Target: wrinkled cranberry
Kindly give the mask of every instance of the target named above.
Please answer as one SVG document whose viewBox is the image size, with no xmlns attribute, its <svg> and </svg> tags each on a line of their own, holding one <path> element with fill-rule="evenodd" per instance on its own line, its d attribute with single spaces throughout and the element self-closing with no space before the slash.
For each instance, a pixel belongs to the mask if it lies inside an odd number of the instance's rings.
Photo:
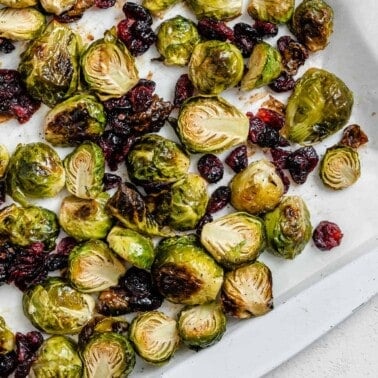
<svg viewBox="0 0 378 378">
<path fill-rule="evenodd" d="M 152 80 L 141 79 L 136 86 L 129 91 L 126 95 L 130 102 L 133 112 L 144 112 L 152 105 L 153 97 L 153 93 L 155 89 L 156 85 Z"/>
<path fill-rule="evenodd" d="M 280 93 L 288 91 L 293 89 L 295 85 L 295 81 L 294 78 L 285 71 L 283 71 L 278 78 L 277 78 L 270 83 L 269 86 L 272 90 L 278 93 Z"/>
<path fill-rule="evenodd" d="M 220 210 L 226 206 L 230 201 L 231 195 L 231 191 L 229 187 L 227 186 L 220 186 L 211 195 L 208 203 L 206 212 L 210 214 L 212 214 Z"/>
<path fill-rule="evenodd" d="M 97 8 L 104 9 L 110 8 L 114 6 L 116 2 L 116 0 L 94 0 L 95 5 Z"/>
<path fill-rule="evenodd" d="M 153 21 L 151 14 L 146 8 L 133 2 L 126 2 L 123 7 L 122 9 L 127 19 L 128 18 L 129 19 L 143 21 L 150 26 L 152 25 Z"/>
<path fill-rule="evenodd" d="M 361 128 L 360 126 L 356 124 L 352 124 L 347 127 L 343 130 L 342 138 L 340 142 L 340 145 L 348 146 L 354 148 L 358 148 L 362 145 L 367 143 L 368 142 L 368 138 L 367 136 Z"/>
<path fill-rule="evenodd" d="M 0 377 L 3 378 L 10 376 L 15 369 L 17 365 L 17 355 L 15 351 L 10 351 L 12 352 L 4 353 L 5 354 L 0 353 Z"/>
<path fill-rule="evenodd" d="M 261 38 L 272 37 L 276 36 L 278 33 L 278 27 L 276 24 L 266 21 L 264 21 L 256 20 L 253 26 L 257 33 L 257 36 Z"/>
<path fill-rule="evenodd" d="M 61 270 L 66 268 L 68 265 L 68 258 L 69 254 L 73 248 L 77 245 L 77 241 L 72 237 L 64 237 L 58 243 L 55 251 L 48 254 L 47 259 L 47 267 L 49 271 Z"/>
<path fill-rule="evenodd" d="M 256 113 L 256 117 L 260 118 L 267 126 L 273 128 L 277 130 L 279 130 L 284 126 L 285 120 L 283 115 L 271 109 L 265 108 L 259 108 L 258 112 Z"/>
<path fill-rule="evenodd" d="M 308 51 L 304 45 L 289 36 L 281 36 L 277 41 L 277 48 L 280 53 L 282 57 L 282 62 L 286 72 L 290 75 L 294 75 L 298 72 L 298 68 L 304 64 L 309 55 Z"/>
<path fill-rule="evenodd" d="M 141 297 L 147 296 L 151 292 L 152 288 L 152 278 L 150 273 L 146 270 L 135 267 L 130 267 L 127 271 L 124 276 L 120 278 L 119 284 L 130 292 L 131 295 Z"/>
<path fill-rule="evenodd" d="M 199 159 L 197 164 L 197 168 L 200 174 L 207 182 L 211 183 L 215 183 L 219 181 L 223 178 L 224 170 L 223 165 L 221 161 L 216 155 L 212 154 L 205 154 Z"/>
<path fill-rule="evenodd" d="M 225 160 L 226 164 L 235 172 L 238 173 L 245 169 L 248 165 L 248 160 L 247 149 L 246 145 L 241 145 L 229 153 Z"/>
<path fill-rule="evenodd" d="M 279 131 L 278 130 L 271 127 L 266 126 L 262 132 L 258 135 L 257 144 L 261 147 L 270 147 L 270 148 L 278 146 L 280 139 Z"/>
<path fill-rule="evenodd" d="M 247 114 L 249 117 L 249 132 L 248 139 L 253 143 L 257 144 L 260 136 L 264 131 L 266 127 L 265 123 L 259 118 L 255 116 L 250 116 Z"/>
<path fill-rule="evenodd" d="M 338 225 L 332 222 L 328 221 L 321 221 L 314 230 L 312 237 L 315 244 L 318 249 L 325 251 L 331 250 L 333 248 L 339 246 L 343 237 L 343 233 Z"/>
<path fill-rule="evenodd" d="M 107 111 L 117 110 L 121 109 L 122 110 L 126 113 L 128 113 L 132 111 L 132 105 L 127 95 L 124 95 L 118 98 L 112 98 L 103 102 L 102 104 Z"/>
<path fill-rule="evenodd" d="M 197 27 L 198 31 L 201 36 L 208 40 L 233 41 L 234 37 L 234 33 L 232 29 L 223 21 L 221 21 L 209 18 L 203 18 L 198 22 Z"/>
<path fill-rule="evenodd" d="M 103 180 L 104 190 L 107 191 L 111 189 L 117 188 L 122 182 L 122 178 L 119 175 L 110 173 L 105 173 Z"/>
<path fill-rule="evenodd" d="M 188 74 L 182 74 L 177 81 L 175 86 L 174 99 L 173 103 L 175 107 L 180 107 L 185 100 L 193 96 L 194 92 L 194 86 L 192 82 L 189 78 Z"/>
<path fill-rule="evenodd" d="M 258 34 L 256 30 L 250 25 L 246 23 L 238 23 L 234 25 L 234 39 L 233 43 L 241 50 L 243 57 L 249 57 L 251 54 L 254 47 L 258 40 Z"/>
<path fill-rule="evenodd" d="M 210 213 L 206 213 L 199 221 L 196 226 L 196 234 L 199 235 L 201 234 L 203 226 L 208 223 L 212 222 L 213 220 L 213 218 L 211 214 Z"/>
<path fill-rule="evenodd" d="M 15 48 L 15 47 L 11 40 L 10 40 L 6 38 L 0 37 L 0 52 L 7 54 L 12 52 Z"/>
<path fill-rule="evenodd" d="M 298 184 L 302 184 L 306 181 L 309 174 L 316 166 L 319 160 L 318 156 L 315 149 L 311 146 L 306 146 L 300 148 L 295 151 L 290 153 L 286 160 L 286 166 L 289 171 L 292 178 L 294 182 Z"/>
<path fill-rule="evenodd" d="M 281 148 L 271 148 L 270 151 L 273 161 L 273 162 L 275 165 L 277 167 L 281 169 L 286 169 L 287 167 L 287 159 L 290 154 L 290 151 L 285 150 Z"/>
</svg>

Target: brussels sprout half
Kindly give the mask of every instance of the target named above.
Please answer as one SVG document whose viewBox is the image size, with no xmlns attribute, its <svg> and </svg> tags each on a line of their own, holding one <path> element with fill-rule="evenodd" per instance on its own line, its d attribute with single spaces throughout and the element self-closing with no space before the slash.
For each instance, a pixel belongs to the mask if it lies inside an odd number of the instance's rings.
<svg viewBox="0 0 378 378">
<path fill-rule="evenodd" d="M 9 163 L 10 157 L 9 151 L 8 150 L 5 145 L 1 144 L 0 145 L 0 179 L 4 177 Z"/>
<path fill-rule="evenodd" d="M 5 354 L 14 350 L 16 344 L 15 343 L 15 336 L 6 323 L 5 319 L 1 316 L 0 317 L 0 355 Z"/>
<path fill-rule="evenodd" d="M 253 19 L 275 23 L 285 23 L 290 20 L 294 10 L 295 0 L 249 0 L 247 10 L 249 14 Z"/>
<path fill-rule="evenodd" d="M 211 18 L 217 20 L 229 20 L 237 17 L 241 14 L 242 10 L 242 0 L 188 0 L 187 3 L 198 19 L 207 18 Z"/>
<path fill-rule="evenodd" d="M 6 7 L 17 8 L 25 8 L 34 6 L 38 4 L 38 0 L 1 0 L 0 3 L 2 5 Z"/>
<path fill-rule="evenodd" d="M 77 0 L 40 0 L 40 3 L 43 9 L 50 14 L 59 15 L 71 9 L 77 2 Z"/>
<path fill-rule="evenodd" d="M 181 0 L 143 0 L 142 4 L 144 8 L 145 8 L 151 12 L 154 16 L 161 17 L 164 12 L 173 6 Z"/>
</svg>

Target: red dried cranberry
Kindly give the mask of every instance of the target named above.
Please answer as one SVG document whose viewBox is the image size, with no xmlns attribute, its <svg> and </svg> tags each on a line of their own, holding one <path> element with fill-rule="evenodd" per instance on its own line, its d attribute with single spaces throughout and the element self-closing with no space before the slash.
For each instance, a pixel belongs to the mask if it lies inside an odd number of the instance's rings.
<svg viewBox="0 0 378 378">
<path fill-rule="evenodd" d="M 257 144 L 260 136 L 264 131 L 266 127 L 266 124 L 259 118 L 255 116 L 249 116 L 249 132 L 248 139 L 253 143 Z"/>
<path fill-rule="evenodd" d="M 17 355 L 15 351 L 10 351 L 12 352 L 4 353 L 0 353 L 0 377 L 7 377 L 11 375 L 15 369 L 17 365 Z"/>
<path fill-rule="evenodd" d="M 219 158 L 213 154 L 205 154 L 199 159 L 197 164 L 197 168 L 200 174 L 207 182 L 211 183 L 215 183 L 219 181 L 223 178 L 224 170 L 223 164 Z"/>
<path fill-rule="evenodd" d="M 11 40 L 10 40 L 6 38 L 0 37 L 0 52 L 7 54 L 11 53 L 15 48 L 15 47 Z"/>
<path fill-rule="evenodd" d="M 271 127 L 267 127 L 259 134 L 257 142 L 258 145 L 263 148 L 268 147 L 272 148 L 278 146 L 280 139 L 279 131 Z"/>
<path fill-rule="evenodd" d="M 118 98 L 112 98 L 103 102 L 102 103 L 104 107 L 107 111 L 122 109 L 126 112 L 131 112 L 132 110 L 132 105 L 127 95 L 127 94 L 124 95 Z"/>
<path fill-rule="evenodd" d="M 259 108 L 258 113 L 257 111 L 256 117 L 260 118 L 267 126 L 273 128 L 277 130 L 279 130 L 284 126 L 285 120 L 283 115 L 271 109 L 265 108 Z"/>
<path fill-rule="evenodd" d="M 271 148 L 270 151 L 273 161 L 273 162 L 275 165 L 277 167 L 281 169 L 286 169 L 287 167 L 287 159 L 290 154 L 290 151 L 284 150 L 281 148 Z"/>
<path fill-rule="evenodd" d="M 298 72 L 298 68 L 304 64 L 309 55 L 308 51 L 304 45 L 298 42 L 289 36 L 283 36 L 278 39 L 277 43 L 277 47 L 282 57 L 282 62 L 286 72 L 290 75 L 294 75 Z"/>
<path fill-rule="evenodd" d="M 276 36 L 278 33 L 278 26 L 275 24 L 270 22 L 264 21 L 256 20 L 253 26 L 257 33 L 257 36 L 261 38 L 272 37 Z"/>
<path fill-rule="evenodd" d="M 122 178 L 119 175 L 110 173 L 105 173 L 103 180 L 104 190 L 107 191 L 111 189 L 117 188 L 122 182 Z"/>
<path fill-rule="evenodd" d="M 234 33 L 232 29 L 228 26 L 227 26 L 225 22 L 209 18 L 203 18 L 198 22 L 197 27 L 199 34 L 203 37 L 209 40 L 233 41 L 234 37 Z"/>
<path fill-rule="evenodd" d="M 294 182 L 298 184 L 302 184 L 306 181 L 309 174 L 316 166 L 319 160 L 318 156 L 315 149 L 311 146 L 306 146 L 300 148 L 293 152 L 291 152 L 287 158 L 286 163 L 287 168 L 289 171 Z"/>
<path fill-rule="evenodd" d="M 207 213 L 198 221 L 196 228 L 196 234 L 200 236 L 200 235 L 202 231 L 203 226 L 207 223 L 209 223 L 213 221 L 213 218 L 211 214 Z"/>
<path fill-rule="evenodd" d="M 155 82 L 151 81 L 152 80 L 141 79 L 136 86 L 127 93 L 127 97 L 130 102 L 133 112 L 143 112 L 147 110 L 151 106 L 152 102 L 152 97 L 156 86 Z"/>
<path fill-rule="evenodd" d="M 210 198 L 208 203 L 206 212 L 210 214 L 212 214 L 220 210 L 226 206 L 230 201 L 231 195 L 231 191 L 229 187 L 227 186 L 220 186 L 213 192 Z"/>
<path fill-rule="evenodd" d="M 126 2 L 123 7 L 122 9 L 126 17 L 127 18 L 135 20 L 143 21 L 149 25 L 151 26 L 153 22 L 153 20 L 150 12 L 145 8 L 144 7 L 133 2 Z"/>
<path fill-rule="evenodd" d="M 249 57 L 254 47 L 258 40 L 258 34 L 256 30 L 250 25 L 246 23 L 238 23 L 234 25 L 234 39 L 233 43 L 241 50 L 243 57 Z"/>
<path fill-rule="evenodd" d="M 288 177 L 281 168 L 277 167 L 276 168 L 276 172 L 280 177 L 283 183 L 284 187 L 284 193 L 285 195 L 288 191 L 290 186 L 290 181 Z"/>
<path fill-rule="evenodd" d="M 241 145 L 233 150 L 226 158 L 225 160 L 226 164 L 230 166 L 230 167 L 234 172 L 238 173 L 247 168 L 248 164 L 248 160 L 247 149 L 246 145 Z"/>
<path fill-rule="evenodd" d="M 340 245 L 343 235 L 342 231 L 338 225 L 332 222 L 328 221 L 321 221 L 315 229 L 312 236 L 314 242 L 317 248 L 321 250 L 326 251 L 331 250 L 331 249 Z"/>
<path fill-rule="evenodd" d="M 116 0 L 94 0 L 95 6 L 98 8 L 102 9 L 106 9 L 114 6 L 116 2 Z"/>
<path fill-rule="evenodd" d="M 131 295 L 143 297 L 148 295 L 152 289 L 152 278 L 150 273 L 146 270 L 135 267 L 130 267 L 127 271 L 124 276 L 119 279 L 119 285 L 125 288 L 129 291 Z"/>
<path fill-rule="evenodd" d="M 194 86 L 192 82 L 189 78 L 188 74 L 182 74 L 179 78 L 177 82 L 176 81 L 174 96 L 174 101 L 173 103 L 175 107 L 180 107 L 184 101 L 190 97 L 192 97 L 194 93 Z"/>
<path fill-rule="evenodd" d="M 59 242 L 56 248 L 56 250 L 48 254 L 46 263 L 49 271 L 61 270 L 66 268 L 68 265 L 68 257 L 72 249 L 77 245 L 77 241 L 72 237 L 63 237 Z"/>
<path fill-rule="evenodd" d="M 368 138 L 366 134 L 364 132 L 359 125 L 355 124 L 353 124 L 346 127 L 343 131 L 343 133 L 342 138 L 340 142 L 340 145 L 348 146 L 354 148 L 358 148 L 362 145 L 367 143 L 368 142 Z"/>
<path fill-rule="evenodd" d="M 293 89 L 295 85 L 295 81 L 294 78 L 285 71 L 283 71 L 278 78 L 277 78 L 269 84 L 269 87 L 274 91 L 278 93 L 280 93 L 288 91 Z"/>
</svg>

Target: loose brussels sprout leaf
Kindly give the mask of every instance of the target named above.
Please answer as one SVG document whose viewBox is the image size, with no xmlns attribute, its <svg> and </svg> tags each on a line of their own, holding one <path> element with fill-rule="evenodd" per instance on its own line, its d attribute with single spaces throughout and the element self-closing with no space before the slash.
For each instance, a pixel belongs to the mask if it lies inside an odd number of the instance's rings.
<svg viewBox="0 0 378 378">
<path fill-rule="evenodd" d="M 41 101 L 49 107 L 53 107 L 58 103 L 74 94 L 77 91 L 79 79 L 79 59 L 81 48 L 81 37 L 67 26 L 52 19 L 41 35 L 32 41 L 21 55 L 21 59 L 18 69 L 26 85 L 27 89 L 31 96 Z"/>
<path fill-rule="evenodd" d="M 131 264 L 142 269 L 149 269 L 151 266 L 155 257 L 155 253 L 153 244 L 151 238 L 142 235 L 136 231 L 117 226 L 114 226 L 109 233 L 107 237 L 107 241 L 111 249 L 118 255 Z"/>
<path fill-rule="evenodd" d="M 226 273 L 221 295 L 222 304 L 226 314 L 240 319 L 263 315 L 270 311 L 273 307 L 272 284 L 272 275 L 270 270 L 263 262 L 255 262 Z"/>
<path fill-rule="evenodd" d="M 11 330 L 9 328 L 6 323 L 5 319 L 1 316 L 0 317 L 0 355 L 5 354 L 14 350 L 15 346 L 15 336 Z"/>
<path fill-rule="evenodd" d="M 61 204 L 58 216 L 59 216 L 59 222 L 64 231 L 70 236 L 74 237 L 76 240 L 81 241 L 92 239 L 104 239 L 112 226 L 112 219 L 105 210 L 105 206 L 109 196 L 107 193 L 103 193 L 94 199 L 84 199 L 73 196 L 69 196 L 64 198 Z"/>
<path fill-rule="evenodd" d="M 247 168 L 234 176 L 230 183 L 231 195 L 231 203 L 238 211 L 245 211 L 251 214 L 260 214 L 271 210 L 277 206 L 281 199 L 284 193 L 284 185 L 280 176 L 276 171 L 276 167 L 269 161 L 262 159 L 249 164 Z"/>
<path fill-rule="evenodd" d="M 182 309 L 178 316 L 178 331 L 182 340 L 189 348 L 197 350 L 211 346 L 221 339 L 226 330 L 227 319 L 220 305 L 214 301 L 208 304 L 193 306 L 187 306 Z"/>
<path fill-rule="evenodd" d="M 44 341 L 38 350 L 35 359 L 32 363 L 30 370 L 29 377 L 37 377 L 41 378 L 46 377 L 57 377 L 80 378 L 82 377 L 83 365 L 78 352 L 76 343 L 68 337 L 61 335 L 54 335 L 44 340 Z"/>
<path fill-rule="evenodd" d="M 353 148 L 346 146 L 335 146 L 327 149 L 321 161 L 319 171 L 320 177 L 324 185 L 332 189 L 338 190 L 344 189 L 354 184 L 360 176 L 361 172 L 360 161 L 358 152 Z"/>
<path fill-rule="evenodd" d="M 7 192 L 14 200 L 25 206 L 29 203 L 29 198 L 48 198 L 56 196 L 63 188 L 65 184 L 65 171 L 61 159 L 55 150 L 48 145 L 42 142 L 34 142 L 36 143 L 21 144 L 17 145 L 16 149 L 10 158 L 7 177 Z"/>
<path fill-rule="evenodd" d="M 241 82 L 241 90 L 246 91 L 261 87 L 268 84 L 278 77 L 282 71 L 282 59 L 279 51 L 267 43 L 265 42 L 259 42 L 254 47 L 248 62 L 248 69 Z"/>
<path fill-rule="evenodd" d="M 192 305 L 208 303 L 215 300 L 222 284 L 223 278 L 223 270 L 215 261 L 203 248 L 195 235 L 185 235 L 170 237 L 162 240 L 157 247 L 157 255 L 154 263 L 152 267 L 152 274 L 159 290 L 163 296 L 171 302 Z"/>
<path fill-rule="evenodd" d="M 311 238 L 312 228 L 309 211 L 305 203 L 301 197 L 297 196 L 287 196 L 282 199 L 280 204 L 272 211 L 265 214 L 265 222 L 268 245 L 268 250 L 273 253 L 286 259 L 292 259 L 301 253 Z"/>
<path fill-rule="evenodd" d="M 164 12 L 173 6 L 181 0 L 143 0 L 142 4 L 144 8 L 145 8 L 151 12 L 154 16 L 161 17 Z"/>
<path fill-rule="evenodd" d="M 220 152 L 240 144 L 246 142 L 249 130 L 249 121 L 245 114 L 240 111 L 234 106 L 222 98 L 214 96 L 197 96 L 191 98 L 184 103 L 180 110 L 177 125 L 177 131 L 182 142 L 188 150 L 192 152 L 207 153 Z"/>
<path fill-rule="evenodd" d="M 86 49 L 81 58 L 81 65 L 85 81 L 90 89 L 96 92 L 101 100 L 105 100 L 114 97 L 120 97 L 136 85 L 139 79 L 138 72 L 134 59 L 123 43 L 117 38 L 115 29 L 105 31 L 104 38 L 98 40 L 93 43 Z"/>
<path fill-rule="evenodd" d="M 55 146 L 67 146 L 76 145 L 86 140 L 91 140 L 101 135 L 105 129 L 106 119 L 106 115 L 102 104 L 93 96 L 86 93 L 75 95 L 64 101 L 58 104 L 47 113 L 44 123 L 44 134 L 46 141 Z"/>
<path fill-rule="evenodd" d="M 312 52 L 318 51 L 323 49 L 328 45 L 333 29 L 333 10 L 324 0 L 303 0 L 295 10 L 291 22 L 291 29 L 293 33 L 301 43 L 302 43 Z"/>
<path fill-rule="evenodd" d="M 290 20 L 294 10 L 295 0 L 249 0 L 247 10 L 249 14 L 253 19 L 275 23 L 285 23 Z"/>
<path fill-rule="evenodd" d="M 198 19 L 206 18 L 210 18 L 218 20 L 229 20 L 237 17 L 241 14 L 242 10 L 242 0 L 188 0 L 187 3 Z"/>
<path fill-rule="evenodd" d="M 38 4 L 38 0 L 1 0 L 0 3 L 0 4 L 6 6 L 4 7 L 19 8 L 23 8 L 30 7 L 34 6 Z"/>
<path fill-rule="evenodd" d="M 40 0 L 40 3 L 44 10 L 49 13 L 56 15 L 59 15 L 67 11 L 73 7 L 77 1 L 78 0 Z"/>
<path fill-rule="evenodd" d="M 178 144 L 157 134 L 146 134 L 138 141 L 134 143 L 127 155 L 126 162 L 129 178 L 137 184 L 159 183 L 172 183 L 183 177 L 188 171 L 190 163 L 190 158 L 182 149 Z"/>
<path fill-rule="evenodd" d="M 66 189 L 72 194 L 77 197 L 85 199 L 96 198 L 103 190 L 103 179 L 105 172 L 105 158 L 102 149 L 96 144 L 93 142 L 87 141 L 74 148 L 76 149 L 66 156 L 63 161 L 66 177 Z"/>
<path fill-rule="evenodd" d="M 95 377 L 125 377 L 129 375 L 133 369 L 135 364 L 135 353 L 133 348 L 126 336 L 113 332 L 106 332 L 93 335 L 83 349 L 81 353 L 84 364 L 84 378 Z"/>
<path fill-rule="evenodd" d="M 0 145 L 0 179 L 4 177 L 9 163 L 10 157 L 9 151 L 8 150 L 5 145 L 1 144 Z"/>
<path fill-rule="evenodd" d="M 90 240 L 74 247 L 69 255 L 67 276 L 69 280 L 74 287 L 82 292 L 88 293 L 101 291 L 113 286 L 117 285 L 119 277 L 123 275 L 126 271 L 126 267 L 116 256 L 110 249 L 107 244 L 100 240 Z"/>
<path fill-rule="evenodd" d="M 232 43 L 215 40 L 211 40 L 196 44 L 194 48 L 188 66 L 188 70 L 189 77 L 196 89 L 202 94 L 218 94 L 227 89 L 236 86 L 240 81 L 244 72 L 244 61 L 240 50 Z"/>
<path fill-rule="evenodd" d="M 41 34 L 46 25 L 46 20 L 44 15 L 34 8 L 29 7 L 27 8 L 4 8 L 0 9 L 0 37 L 10 39 L 16 41 L 22 41 L 34 39 Z"/>
<path fill-rule="evenodd" d="M 31 321 L 34 326 L 43 331 L 50 334 L 74 334 L 80 332 L 81 328 L 92 318 L 95 305 L 95 301 L 89 294 L 85 294 L 75 289 L 68 284 L 67 281 L 59 277 L 48 277 L 44 282 L 36 285 L 23 294 L 22 304 L 25 316 Z"/>
<path fill-rule="evenodd" d="M 18 207 L 14 204 L 12 204 L 0 210 L 0 234 L 11 241 L 14 244 L 22 246 L 27 246 L 36 242 L 42 242 L 47 250 L 52 250 L 55 246 L 56 239 L 59 233 L 59 226 L 57 218 L 53 211 L 37 206 Z"/>
<path fill-rule="evenodd" d="M 286 122 L 284 131 L 292 142 L 301 143 L 313 143 L 322 140 L 338 131 L 347 123 L 351 114 L 353 103 L 353 94 L 343 81 L 333 74 L 325 70 L 317 68 L 309 68 L 297 82 L 293 92 L 289 98 L 286 110 Z"/>
<path fill-rule="evenodd" d="M 170 317 L 159 311 L 151 311 L 137 315 L 133 320 L 130 327 L 129 337 L 138 355 L 148 362 L 155 364 L 160 364 L 168 361 L 177 349 L 178 348 L 180 339 L 178 334 L 176 321 Z"/>
<path fill-rule="evenodd" d="M 235 268 L 244 264 L 252 262 L 256 260 L 265 247 L 265 234 L 263 221 L 258 217 L 242 212 L 235 212 L 219 218 L 212 222 L 206 223 L 203 227 L 201 233 L 201 243 L 214 258 L 218 263 L 227 268 Z"/>
<path fill-rule="evenodd" d="M 190 20 L 179 15 L 178 15 L 161 23 L 157 34 L 156 46 L 163 59 L 164 64 L 169 65 L 175 65 L 184 66 L 188 64 L 190 58 L 195 45 L 200 42 L 200 36 L 194 23 Z"/>
</svg>

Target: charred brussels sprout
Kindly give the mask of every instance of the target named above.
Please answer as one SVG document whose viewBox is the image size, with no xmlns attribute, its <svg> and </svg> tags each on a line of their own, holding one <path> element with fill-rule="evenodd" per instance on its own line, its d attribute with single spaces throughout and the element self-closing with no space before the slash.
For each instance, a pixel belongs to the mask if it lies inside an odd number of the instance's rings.
<svg viewBox="0 0 378 378">
<path fill-rule="evenodd" d="M 8 164 L 9 164 L 10 156 L 9 152 L 5 145 L 1 144 L 0 145 L 0 179 L 4 177 L 7 170 Z"/>
<path fill-rule="evenodd" d="M 333 10 L 324 0 L 303 0 L 295 10 L 291 22 L 291 29 L 293 33 L 301 43 L 303 43 L 309 50 L 313 52 L 324 49 L 328 45 L 333 29 Z"/>
<path fill-rule="evenodd" d="M 277 206 L 281 199 L 284 193 L 284 185 L 280 176 L 276 171 L 276 167 L 269 161 L 263 159 L 250 163 L 246 169 L 234 176 L 230 183 L 231 195 L 231 203 L 238 211 L 245 211 L 251 214 L 260 214 L 271 210 Z"/>
<path fill-rule="evenodd" d="M 54 334 L 74 334 L 79 332 L 82 328 L 92 317 L 95 306 L 95 302 L 91 295 L 80 292 L 69 285 L 64 279 L 57 277 L 49 277 L 42 283 L 34 286 L 23 294 L 23 308 L 25 316 L 31 321 L 34 326 L 47 333 Z"/>
<path fill-rule="evenodd" d="M 294 10 L 294 6 L 295 0 L 249 0 L 247 10 L 249 14 L 253 19 L 275 23 L 285 23 L 290 20 Z"/>
<path fill-rule="evenodd" d="M 59 15 L 71 9 L 77 2 L 77 0 L 40 0 L 40 3 L 43 9 L 47 12 L 55 15 Z"/>
<path fill-rule="evenodd" d="M 244 70 L 244 63 L 242 55 L 239 49 L 231 43 L 214 40 L 210 40 L 198 44 L 194 47 L 188 67 L 189 71 L 189 77 L 196 89 L 202 94 L 218 94 L 227 89 L 236 86 L 242 78 Z"/>
<path fill-rule="evenodd" d="M 142 4 L 144 8 L 148 9 L 153 15 L 159 17 L 167 10 L 171 7 L 173 6 L 181 0 L 143 0 Z"/>
<path fill-rule="evenodd" d="M 157 255 L 154 263 L 152 267 L 152 274 L 159 290 L 165 298 L 174 303 L 178 303 L 192 305 L 208 303 L 215 300 L 222 284 L 223 278 L 223 270 L 215 261 L 203 248 L 195 235 L 185 235 L 183 236 L 176 236 L 164 239 L 157 245 Z"/>
<path fill-rule="evenodd" d="M 221 295 L 222 304 L 226 314 L 240 319 L 263 315 L 268 312 L 273 308 L 272 282 L 272 275 L 270 270 L 266 265 L 261 262 L 255 262 L 226 273 Z"/>
<path fill-rule="evenodd" d="M 29 203 L 29 198 L 48 198 L 56 196 L 63 188 L 65 184 L 65 171 L 61 159 L 55 150 L 48 145 L 42 142 L 25 144 L 19 144 L 10 159 L 7 177 L 7 190 L 9 195 L 16 201 L 25 206 Z"/>
<path fill-rule="evenodd" d="M 1 316 L 0 317 L 0 355 L 3 354 L 13 351 L 15 347 L 15 336 L 6 323 L 5 319 Z"/>
<path fill-rule="evenodd" d="M 1 0 L 0 3 L 2 5 L 13 8 L 23 8 L 30 7 L 34 6 L 38 4 L 38 0 Z"/>
<path fill-rule="evenodd" d="M 138 355 L 148 362 L 155 364 L 160 364 L 168 361 L 177 349 L 180 341 L 176 321 L 170 317 L 159 311 L 150 311 L 136 316 L 132 321 L 129 333 L 129 337 Z"/>
<path fill-rule="evenodd" d="M 319 171 L 320 177 L 324 185 L 332 189 L 338 190 L 344 189 L 354 184 L 360 176 L 361 172 L 360 161 L 358 152 L 353 148 L 346 146 L 335 146 L 327 149 L 321 161 Z"/>
<path fill-rule="evenodd" d="M 255 261 L 265 247 L 265 234 L 263 221 L 259 218 L 243 212 L 235 212 L 220 218 L 212 222 L 207 223 L 203 226 L 201 234 L 201 243 L 214 258 L 218 263 L 228 268 L 235 268 L 241 265 Z"/>
<path fill-rule="evenodd" d="M 136 67 L 134 59 L 123 43 L 117 38 L 115 28 L 105 32 L 104 37 L 92 43 L 84 52 L 81 59 L 81 65 L 85 81 L 90 89 L 96 92 L 102 101 L 115 97 L 120 97 L 136 85 L 139 80 L 138 71 Z"/>
<path fill-rule="evenodd" d="M 83 364 L 80 358 L 76 343 L 68 337 L 61 335 L 54 335 L 44 340 L 44 341 L 38 350 L 35 359 L 32 363 L 30 371 L 30 377 L 41 378 L 55 377 L 82 378 Z"/>
<path fill-rule="evenodd" d="M 31 96 L 41 101 L 48 106 L 52 107 L 63 100 L 73 95 L 77 90 L 79 79 L 79 58 L 81 50 L 81 40 L 79 36 L 67 26 L 54 20 L 50 22 L 41 35 L 32 41 L 21 55 L 21 60 L 18 68 L 26 85 L 27 89 Z"/>
<path fill-rule="evenodd" d="M 322 140 L 336 132 L 346 124 L 351 114 L 353 103 L 353 94 L 343 81 L 333 74 L 325 70 L 317 68 L 309 68 L 297 82 L 293 92 L 289 98 L 286 110 L 286 120 L 285 131 L 288 137 L 292 142 L 301 143 L 313 143 Z"/>
<path fill-rule="evenodd" d="M 106 119 L 106 115 L 103 106 L 94 96 L 87 94 L 79 94 L 73 96 L 57 105 L 47 113 L 44 123 L 44 135 L 46 140 L 54 146 L 69 146 L 78 144 L 85 140 L 91 140 L 101 135 L 105 129 Z"/>
<path fill-rule="evenodd" d="M 103 179 L 105 172 L 105 158 L 102 149 L 96 144 L 94 142 L 86 141 L 79 146 L 64 158 L 63 162 L 66 175 L 66 187 L 69 192 L 77 197 L 85 199 L 95 198 L 103 191 Z"/>
<path fill-rule="evenodd" d="M 191 152 L 207 153 L 220 152 L 240 144 L 246 142 L 249 129 L 249 122 L 247 117 L 234 106 L 222 98 L 215 96 L 197 96 L 191 98 L 184 103 L 180 110 L 177 125 L 177 131 L 182 142 L 187 148 Z"/>
<path fill-rule="evenodd" d="M 188 0 L 187 3 L 198 19 L 206 18 L 210 18 L 218 20 L 229 20 L 237 17 L 241 14 L 242 10 L 242 0 Z"/>
<path fill-rule="evenodd" d="M 268 245 L 268 249 L 273 253 L 286 259 L 292 259 L 301 253 L 311 238 L 312 230 L 309 211 L 304 201 L 298 196 L 285 196 L 280 203 L 273 211 L 265 214 L 265 222 Z"/>
</svg>

